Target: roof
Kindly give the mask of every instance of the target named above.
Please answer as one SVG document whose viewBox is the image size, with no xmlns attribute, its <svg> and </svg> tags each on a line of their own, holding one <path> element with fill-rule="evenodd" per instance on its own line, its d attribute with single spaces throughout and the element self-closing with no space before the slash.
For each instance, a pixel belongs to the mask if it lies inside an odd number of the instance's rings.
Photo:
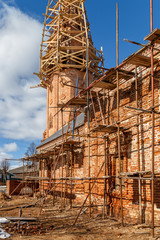
<svg viewBox="0 0 160 240">
<path fill-rule="evenodd" d="M 28 171 L 27 170 L 27 166 L 24 166 L 23 168 L 23 166 L 10 170 L 9 173 L 14 174 L 23 174 L 21 173 L 26 172 L 30 173 L 29 172 L 39 171 L 39 164 L 37 164 L 36 166 L 35 164 L 35 168 L 34 170 L 34 166 L 28 166 Z"/>
<path fill-rule="evenodd" d="M 1 168 L 0 170 L 0 174 L 4 174 L 4 172 Z M 6 174 L 11 175 L 12 175 L 9 170 L 8 172 L 7 170 Z"/>
<path fill-rule="evenodd" d="M 37 148 L 38 148 L 60 137 L 61 135 L 62 137 L 62 128 L 60 129 L 55 133 L 41 143 Z M 75 124 L 75 128 L 77 128 L 83 125 L 84 123 L 85 115 L 86 114 L 82 113 L 78 116 L 77 116 Z M 69 132 L 70 131 L 73 129 L 73 120 L 69 123 L 69 127 L 68 129 L 68 124 L 66 124 L 63 128 L 63 132 L 64 134 L 67 133 L 67 128 Z"/>
</svg>

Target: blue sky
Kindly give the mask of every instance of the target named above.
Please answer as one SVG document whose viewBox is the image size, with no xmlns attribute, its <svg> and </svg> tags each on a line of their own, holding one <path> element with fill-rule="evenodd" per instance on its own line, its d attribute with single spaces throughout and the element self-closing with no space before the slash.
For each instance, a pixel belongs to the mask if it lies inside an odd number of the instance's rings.
<svg viewBox="0 0 160 240">
<path fill-rule="evenodd" d="M 0 96 L 0 160 L 6 157 L 11 158 L 18 158 L 22 157 L 30 143 L 33 141 L 38 145 L 40 143 L 46 123 L 46 92 L 42 89 L 30 89 L 30 86 L 36 85 L 40 82 L 32 72 L 38 72 L 39 56 L 39 52 L 44 16 L 41 14 L 45 12 L 48 0 L 0 0 L 0 87 L 1 91 Z M 103 45 L 105 62 L 105 67 L 109 68 L 116 65 L 116 1 L 112 0 L 86 0 L 86 8 L 94 44 L 98 50 Z M 143 39 L 150 31 L 150 0 L 118 0 L 119 6 L 119 27 L 120 61 L 124 60 L 127 56 L 139 49 L 139 47 L 123 41 L 124 38 L 143 43 Z M 154 8 L 154 28 L 160 28 L 160 0 L 153 0 Z M 12 162 L 12 165 L 17 163 Z"/>
<path fill-rule="evenodd" d="M 143 38 L 150 32 L 150 0 L 116 0 L 86 0 L 85 6 L 86 4 L 87 13 L 91 27 L 91 31 L 94 43 L 97 48 L 103 46 L 104 50 L 104 54 L 106 67 L 111 67 L 116 64 L 116 52 L 115 48 L 116 30 L 116 2 L 120 3 L 119 4 L 119 21 L 120 27 L 119 31 L 120 53 L 120 61 L 124 60 L 128 55 L 137 50 L 137 46 L 132 45 L 123 41 L 124 38 L 140 42 L 143 42 Z M 48 0 L 15 0 L 15 6 L 19 8 L 24 12 L 40 21 L 42 24 L 44 18 L 41 13 L 45 13 L 45 11 Z M 160 0 L 153 0 L 154 12 L 154 28 L 160 28 Z"/>
</svg>

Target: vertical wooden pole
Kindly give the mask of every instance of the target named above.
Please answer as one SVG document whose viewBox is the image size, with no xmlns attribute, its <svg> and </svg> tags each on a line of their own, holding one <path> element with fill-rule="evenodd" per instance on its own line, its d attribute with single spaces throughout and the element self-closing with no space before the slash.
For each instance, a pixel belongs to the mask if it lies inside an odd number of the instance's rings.
<svg viewBox="0 0 160 240">
<path fill-rule="evenodd" d="M 36 169 L 35 166 L 36 168 L 36 163 L 35 159 L 33 160 L 34 164 L 34 175 L 36 178 Z M 36 193 L 36 179 L 35 177 L 34 186 L 34 193 Z"/>
<path fill-rule="evenodd" d="M 61 109 L 61 114 L 62 128 L 62 177 L 61 192 L 61 208 L 63 209 L 64 204 L 63 203 L 63 167 L 64 161 L 63 157 L 64 149 L 64 142 L 63 127 L 63 109 Z"/>
<path fill-rule="evenodd" d="M 66 167 L 66 177 L 67 177 L 71 176 L 69 174 L 69 167 L 70 157 L 70 153 L 71 152 L 67 151 L 66 160 L 67 160 Z M 69 187 L 68 188 L 69 184 L 69 181 L 66 181 L 66 192 L 68 197 L 68 189 Z M 68 198 L 67 196 L 66 199 L 66 205 L 68 205 Z"/>
<path fill-rule="evenodd" d="M 53 206 L 55 203 L 55 183 L 56 173 L 56 169 L 54 172 L 54 177 L 53 175 L 54 179 L 53 184 L 54 184 L 53 189 Z M 54 171 L 55 166 L 55 162 L 56 158 L 55 149 L 54 150 L 54 158 L 53 169 Z"/>
<path fill-rule="evenodd" d="M 118 128 L 118 151 L 119 167 L 119 176 L 122 171 L 121 153 L 120 136 L 120 122 L 119 124 L 120 118 L 120 112 L 119 107 L 120 103 L 119 88 L 119 73 L 117 68 L 117 114 Z M 119 11 L 118 4 L 117 2 L 116 19 L 117 26 L 116 33 L 116 41 L 117 57 L 117 66 L 118 68 L 119 62 Z M 120 176 L 120 194 L 121 210 L 121 222 L 122 226 L 124 225 L 123 216 L 123 207 L 122 190 L 122 179 Z"/>
<path fill-rule="evenodd" d="M 47 87 L 47 122 L 46 135 L 48 139 L 49 136 L 49 87 Z"/>
<path fill-rule="evenodd" d="M 23 182 L 24 180 L 24 159 L 23 161 Z"/>
<path fill-rule="evenodd" d="M 86 36 L 86 75 L 87 89 L 89 86 L 89 66 L 88 68 L 89 60 L 89 51 L 88 53 L 89 45 L 88 28 L 86 22 L 86 16 L 84 7 L 84 3 L 82 1 L 82 8 L 84 19 L 85 28 Z M 91 162 L 90 164 L 90 111 L 89 106 L 90 102 L 89 97 L 89 91 L 87 91 L 87 112 L 88 128 L 88 176 L 89 178 L 91 177 L 90 166 Z M 89 195 L 89 217 L 91 217 L 91 192 Z M 91 183 L 89 179 L 89 191 L 90 193 L 91 187 Z"/>
<path fill-rule="evenodd" d="M 154 167 L 155 157 L 154 152 L 155 132 L 155 122 L 154 105 L 154 67 L 153 50 L 153 42 L 151 45 L 151 77 L 152 95 L 152 178 L 151 183 L 152 195 L 151 199 L 152 203 L 152 237 L 154 237 Z M 153 30 L 153 0 L 150 0 L 150 17 L 151 33 Z"/>
<path fill-rule="evenodd" d="M 104 164 L 105 170 L 104 172 L 105 178 L 107 174 L 107 163 L 106 148 L 106 137 L 104 137 Z M 105 218 L 105 214 L 106 204 L 106 189 L 107 191 L 106 186 L 106 178 L 104 180 L 104 196 L 103 211 L 103 218 Z"/>
<path fill-rule="evenodd" d="M 73 146 L 72 144 L 71 151 L 71 179 L 70 184 L 71 182 L 70 187 L 70 207 L 72 210 L 72 183 L 73 171 L 72 173 L 73 168 L 74 156 Z"/>
<path fill-rule="evenodd" d="M 89 134 L 90 130 L 88 130 L 88 169 L 89 167 L 88 172 L 88 176 L 90 179 L 91 175 L 91 172 L 90 169 L 91 171 L 90 167 L 91 168 L 90 164 L 91 166 L 90 159 L 90 132 Z M 89 196 L 89 217 L 91 217 L 91 192 Z M 91 183 L 89 179 L 89 191 L 89 193 L 91 189 Z"/>
<path fill-rule="evenodd" d="M 139 195 L 139 221 L 141 225 L 142 223 L 142 200 L 141 185 L 141 178 L 140 180 L 141 175 L 139 175 L 138 183 Z M 140 171 L 140 148 L 139 133 L 139 115 L 137 115 L 137 153 L 138 167 L 138 171 Z M 140 107 L 139 106 L 138 103 L 138 84 L 137 71 L 137 67 L 135 67 L 135 83 L 136 99 L 136 108 Z"/>
</svg>

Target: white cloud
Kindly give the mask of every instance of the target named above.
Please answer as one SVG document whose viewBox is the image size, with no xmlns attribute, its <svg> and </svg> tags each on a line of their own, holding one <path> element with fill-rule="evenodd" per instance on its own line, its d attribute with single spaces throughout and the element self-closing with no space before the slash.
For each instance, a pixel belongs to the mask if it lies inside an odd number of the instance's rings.
<svg viewBox="0 0 160 240">
<path fill-rule="evenodd" d="M 15 142 L 11 142 L 13 143 L 5 144 L 1 147 L 0 148 L 0 162 L 4 160 L 5 159 L 9 159 L 13 158 L 13 155 L 9 153 L 14 152 L 16 152 L 18 149 L 18 147 L 16 143 Z"/>
<path fill-rule="evenodd" d="M 1 91 L 0 96 L 0 133 L 1 137 L 15 139 L 28 139 L 33 140 L 42 138 L 42 132 L 44 131 L 46 123 L 46 92 L 43 88 L 31 89 L 29 87 L 39 84 L 39 80 L 33 74 L 33 72 L 38 71 L 39 59 L 39 52 L 42 29 L 42 25 L 36 20 L 28 16 L 17 9 L 2 3 L 0 6 L 0 76 L 0 87 Z"/>
<path fill-rule="evenodd" d="M 13 143 L 5 144 L 4 145 L 4 150 L 7 152 L 14 152 L 18 150 L 18 147 L 16 143 L 14 141 Z"/>
<path fill-rule="evenodd" d="M 0 151 L 0 162 L 4 160 L 5 159 L 10 159 L 14 156 L 12 155 L 2 151 Z"/>
</svg>

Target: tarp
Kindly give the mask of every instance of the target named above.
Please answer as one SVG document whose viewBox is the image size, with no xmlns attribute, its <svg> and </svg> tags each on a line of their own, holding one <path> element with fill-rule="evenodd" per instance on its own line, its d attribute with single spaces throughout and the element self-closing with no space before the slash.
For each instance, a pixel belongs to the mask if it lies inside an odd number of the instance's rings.
<svg viewBox="0 0 160 240">
<path fill-rule="evenodd" d="M 1 228 L 0 229 L 0 239 L 4 239 L 9 238 L 12 236 L 6 232 Z"/>
<path fill-rule="evenodd" d="M 3 230 L 4 229 L 0 228 L 0 239 L 6 239 L 11 237 L 11 235 Z M 4 224 L 9 222 L 9 220 L 5 218 L 1 217 L 0 218 L 0 224 L 3 223 L 4 223 Z"/>
</svg>

